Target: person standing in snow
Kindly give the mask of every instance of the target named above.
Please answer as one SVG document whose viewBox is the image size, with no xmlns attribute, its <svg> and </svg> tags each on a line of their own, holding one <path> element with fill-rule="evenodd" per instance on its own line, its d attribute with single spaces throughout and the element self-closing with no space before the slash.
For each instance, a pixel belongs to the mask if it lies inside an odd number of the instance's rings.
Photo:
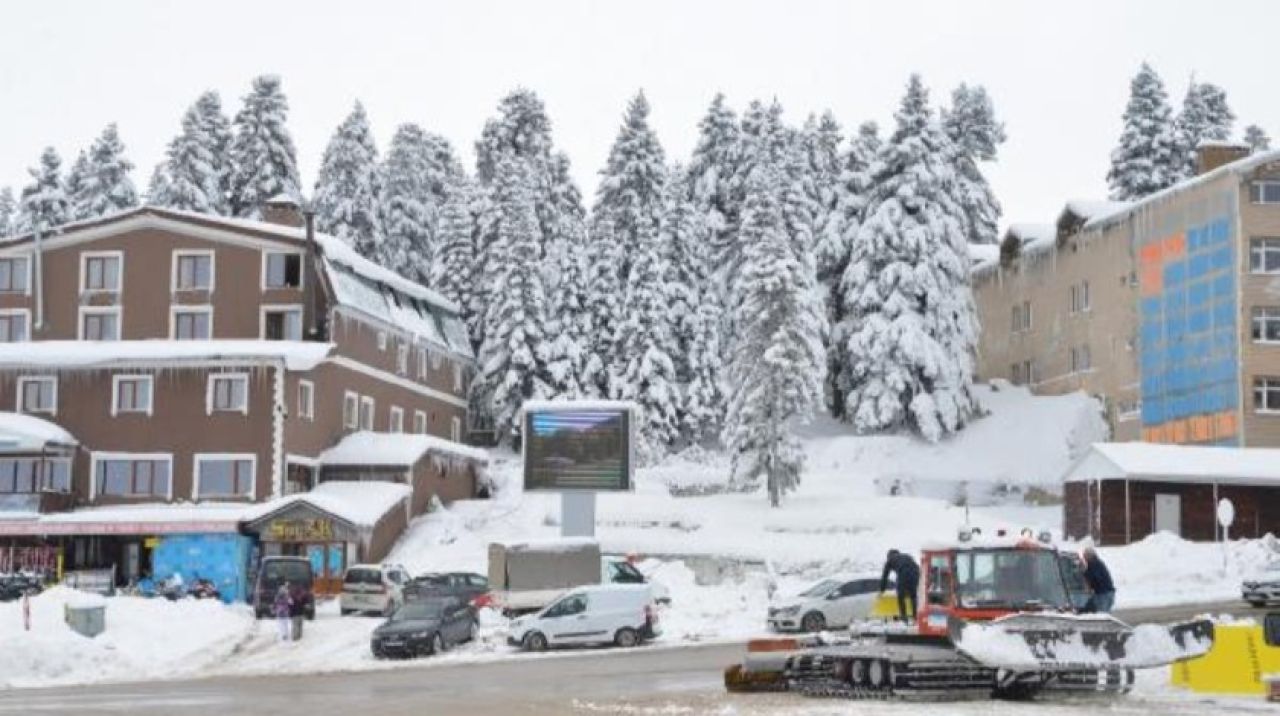
<svg viewBox="0 0 1280 716">
<path fill-rule="evenodd" d="M 1093 593 L 1083 611 L 1091 613 L 1109 613 L 1114 606 L 1116 590 L 1109 570 L 1092 547 L 1086 547 L 1083 552 L 1083 557 L 1085 565 L 1084 578 Z"/>
<path fill-rule="evenodd" d="M 890 573 L 895 574 L 896 589 L 899 611 L 899 618 L 903 621 L 909 623 L 915 620 L 917 608 L 917 594 L 919 586 L 920 568 L 912 557 L 895 549 L 891 549 L 888 553 L 886 562 L 883 569 L 880 587 L 881 592 L 886 591 Z M 910 609 L 906 608 L 909 601 Z"/>
<path fill-rule="evenodd" d="M 279 586 L 274 599 L 272 611 L 277 620 L 279 642 L 290 641 L 291 637 L 291 616 L 293 600 L 290 595 L 289 586 L 287 582 Z"/>
</svg>

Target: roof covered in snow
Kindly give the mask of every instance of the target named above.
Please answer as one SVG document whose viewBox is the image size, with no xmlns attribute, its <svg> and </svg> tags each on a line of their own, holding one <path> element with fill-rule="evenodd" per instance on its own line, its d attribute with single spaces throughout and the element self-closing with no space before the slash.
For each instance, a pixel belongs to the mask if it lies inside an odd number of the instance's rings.
<svg viewBox="0 0 1280 716">
<path fill-rule="evenodd" d="M 975 271 L 984 270 L 993 266 L 999 262 L 1000 254 L 1000 246 L 993 244 L 974 244 L 970 243 L 968 247 L 971 271 Z"/>
<path fill-rule="evenodd" d="M 359 431 L 346 436 L 335 445 L 322 453 L 318 461 L 323 465 L 412 466 L 430 453 L 470 460 L 484 464 L 488 464 L 489 456 L 486 451 L 432 435 Z"/>
<path fill-rule="evenodd" d="M 256 521 L 301 502 L 362 528 L 372 528 L 389 512 L 403 504 L 412 492 L 411 486 L 401 483 L 374 481 L 329 481 L 321 483 L 308 492 L 291 495 L 248 508 L 244 518 L 246 522 Z"/>
<path fill-rule="evenodd" d="M 1065 215 L 1070 214 L 1080 218 L 1087 222 L 1099 217 L 1104 217 L 1128 208 L 1133 204 L 1125 201 L 1072 199 L 1067 202 L 1059 218 Z"/>
<path fill-rule="evenodd" d="M 34 416 L 11 412 L 0 412 L 0 452 L 35 452 L 50 446 L 76 446 L 78 442 L 73 435 L 57 424 Z"/>
<path fill-rule="evenodd" d="M 1261 485 L 1280 487 L 1280 449 L 1184 446 L 1135 442 L 1121 443 L 1095 443 L 1089 451 L 1069 469 L 1064 481 L 1072 482 L 1118 479 L 1171 482 Z"/>
<path fill-rule="evenodd" d="M 333 346 L 327 343 L 292 341 L 238 340 L 189 341 L 185 340 L 76 341 L 68 340 L 0 343 L 0 366 L 12 367 L 67 368 L 91 368 L 118 365 L 151 365 L 164 366 L 173 364 L 224 361 L 282 360 L 288 370 L 310 370 L 326 358 Z"/>
</svg>

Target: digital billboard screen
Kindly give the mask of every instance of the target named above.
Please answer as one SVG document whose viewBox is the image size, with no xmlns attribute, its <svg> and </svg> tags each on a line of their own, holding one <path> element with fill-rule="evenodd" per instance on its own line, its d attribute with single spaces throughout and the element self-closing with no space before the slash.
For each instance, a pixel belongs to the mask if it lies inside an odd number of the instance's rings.
<svg viewBox="0 0 1280 716">
<path fill-rule="evenodd" d="M 524 482 L 526 490 L 567 491 L 571 490 L 624 491 L 631 489 L 631 413 L 625 409 L 587 409 L 557 408 L 526 410 L 524 440 Z"/>
</svg>

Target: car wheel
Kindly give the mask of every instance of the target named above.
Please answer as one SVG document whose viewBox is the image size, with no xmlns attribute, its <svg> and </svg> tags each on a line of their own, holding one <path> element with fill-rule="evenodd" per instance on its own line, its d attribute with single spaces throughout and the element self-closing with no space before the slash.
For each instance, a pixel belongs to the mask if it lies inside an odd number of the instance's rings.
<svg viewBox="0 0 1280 716">
<path fill-rule="evenodd" d="M 826 623 L 825 616 L 820 612 L 814 611 L 806 614 L 801 621 L 801 630 L 805 632 L 816 632 L 823 631 L 826 627 Z"/>
<path fill-rule="evenodd" d="M 478 640 L 479 632 L 478 622 L 473 619 L 470 623 L 468 628 L 467 641 L 474 642 Z"/>
<path fill-rule="evenodd" d="M 636 646 L 639 642 L 639 635 L 635 630 L 628 628 L 622 628 L 616 633 L 614 641 L 617 646 L 625 648 L 630 648 Z"/>
<path fill-rule="evenodd" d="M 376 645 L 371 647 L 372 654 L 375 659 L 380 660 L 385 658 L 385 653 Z"/>
<path fill-rule="evenodd" d="M 355 610 L 347 608 L 340 608 L 340 616 L 346 616 L 351 615 Z"/>
<path fill-rule="evenodd" d="M 542 633 L 534 631 L 526 635 L 523 641 L 523 646 L 526 651 L 535 652 L 541 652 L 546 650 L 548 646 L 547 639 Z"/>
<path fill-rule="evenodd" d="M 440 633 L 436 632 L 432 638 L 431 645 L 431 654 L 436 655 L 442 654 L 445 649 L 445 643 Z"/>
</svg>

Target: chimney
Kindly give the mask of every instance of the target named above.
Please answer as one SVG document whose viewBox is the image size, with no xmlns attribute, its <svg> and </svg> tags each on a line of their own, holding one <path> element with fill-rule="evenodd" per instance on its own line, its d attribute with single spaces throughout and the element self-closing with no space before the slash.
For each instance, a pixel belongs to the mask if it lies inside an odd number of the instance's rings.
<svg viewBox="0 0 1280 716">
<path fill-rule="evenodd" d="M 1203 175 L 1220 167 L 1249 156 L 1251 150 L 1248 144 L 1225 141 L 1213 141 L 1207 140 L 1201 142 L 1196 148 L 1196 163 L 1197 175 Z"/>
<path fill-rule="evenodd" d="M 279 194 L 263 202 L 261 212 L 263 221 L 270 223 L 297 228 L 302 228 L 305 224 L 303 214 L 297 199 L 286 194 Z"/>
</svg>

